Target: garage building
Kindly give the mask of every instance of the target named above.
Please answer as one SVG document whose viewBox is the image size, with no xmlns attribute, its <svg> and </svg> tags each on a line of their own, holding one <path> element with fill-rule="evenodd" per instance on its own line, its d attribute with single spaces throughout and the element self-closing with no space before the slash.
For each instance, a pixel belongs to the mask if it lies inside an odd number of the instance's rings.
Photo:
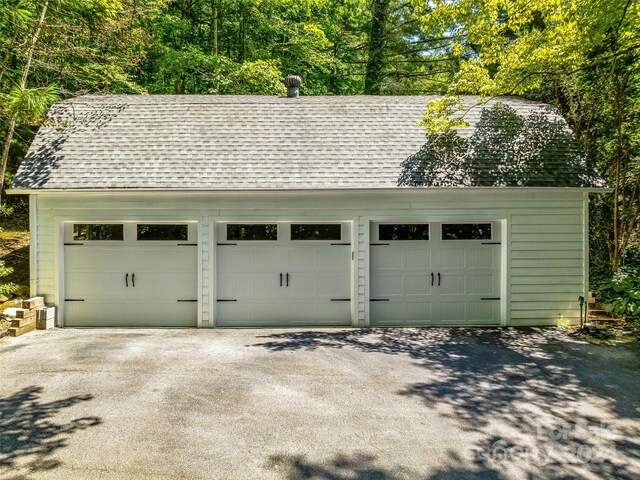
<svg viewBox="0 0 640 480">
<path fill-rule="evenodd" d="M 546 105 L 507 96 L 487 102 L 464 96 L 466 126 L 428 139 L 418 124 L 431 97 L 319 97 L 90 95 L 60 102 L 52 107 L 47 123 L 41 127 L 8 193 L 29 195 L 31 230 L 31 290 L 59 308 L 60 326 L 207 327 L 312 326 L 551 325 L 579 320 L 578 300 L 588 289 L 588 194 L 604 186 L 589 166 L 561 116 Z"/>
</svg>

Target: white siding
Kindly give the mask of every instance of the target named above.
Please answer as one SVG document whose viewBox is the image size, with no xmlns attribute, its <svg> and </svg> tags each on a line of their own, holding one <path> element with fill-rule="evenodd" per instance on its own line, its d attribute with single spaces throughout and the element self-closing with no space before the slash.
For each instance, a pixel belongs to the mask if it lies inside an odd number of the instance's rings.
<svg viewBox="0 0 640 480">
<path fill-rule="evenodd" d="M 210 224 L 208 215 L 201 218 L 199 229 L 199 237 L 201 262 L 200 263 L 201 267 L 200 284 L 201 288 L 200 293 L 200 306 L 199 310 L 201 315 L 201 321 L 200 326 L 209 328 L 211 319 L 211 303 L 210 299 L 211 277 L 211 257 L 212 245 L 211 243 L 212 237 Z"/>
<path fill-rule="evenodd" d="M 136 194 L 123 192 L 101 193 L 71 193 L 39 194 L 37 202 L 37 275 L 34 285 L 49 303 L 57 303 L 57 264 L 55 257 L 61 249 L 55 231 L 60 221 L 171 219 L 199 219 L 200 264 L 200 313 L 202 327 L 213 326 L 215 322 L 215 264 L 216 250 L 213 225 L 217 220 L 326 220 L 330 219 L 354 221 L 354 290 L 357 294 L 353 325 L 368 326 L 368 250 L 370 221 L 379 220 L 498 220 L 504 222 L 507 242 L 505 256 L 506 300 L 506 325 L 555 325 L 558 319 L 576 323 L 579 315 L 577 298 L 585 293 L 586 261 L 584 196 L 582 191 L 539 189 L 489 189 L 484 190 L 414 190 L 340 193 L 336 192 L 226 193 L 164 193 L 144 192 Z"/>
<path fill-rule="evenodd" d="M 356 240 L 357 244 L 353 247 L 353 251 L 356 252 L 357 257 L 357 326 L 366 326 L 368 315 L 368 266 L 369 225 L 367 220 L 361 214 L 358 218 L 356 227 L 357 233 Z"/>
<path fill-rule="evenodd" d="M 35 238 L 37 254 L 33 258 L 37 258 L 37 265 L 31 269 L 36 273 L 36 278 L 31 280 L 32 288 L 32 294 L 43 295 L 47 303 L 57 303 L 55 296 L 56 292 L 55 254 L 57 247 L 55 239 L 53 209 L 40 205 L 40 197 L 35 201 L 37 208 L 35 225 L 32 225 L 32 230 L 31 237 Z M 35 233 L 32 231 L 35 227 Z"/>
</svg>

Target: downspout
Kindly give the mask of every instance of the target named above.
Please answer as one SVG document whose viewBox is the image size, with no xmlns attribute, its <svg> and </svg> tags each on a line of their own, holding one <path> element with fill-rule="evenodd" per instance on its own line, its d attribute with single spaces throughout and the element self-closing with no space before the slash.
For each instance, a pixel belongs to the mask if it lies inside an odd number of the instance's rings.
<svg viewBox="0 0 640 480">
<path fill-rule="evenodd" d="M 578 297 L 579 315 L 579 327 L 576 334 L 584 333 L 588 333 L 589 329 L 587 324 L 588 322 L 588 314 L 589 282 L 589 235 L 590 231 L 589 218 L 589 192 L 583 192 L 583 290 L 583 294 Z"/>
<path fill-rule="evenodd" d="M 585 325 L 588 321 L 589 295 L 590 271 L 589 273 L 590 264 L 589 260 L 590 256 L 590 237 L 589 192 L 583 192 L 583 228 L 584 248 L 583 258 L 584 292 L 583 294 L 585 299 L 584 308 L 584 319 Z"/>
</svg>

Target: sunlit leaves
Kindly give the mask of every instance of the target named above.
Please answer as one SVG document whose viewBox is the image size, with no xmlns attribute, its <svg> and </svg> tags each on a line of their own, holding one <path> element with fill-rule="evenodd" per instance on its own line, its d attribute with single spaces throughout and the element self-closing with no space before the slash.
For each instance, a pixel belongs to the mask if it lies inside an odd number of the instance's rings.
<svg viewBox="0 0 640 480">
<path fill-rule="evenodd" d="M 434 134 L 440 131 L 448 131 L 453 128 L 458 127 L 462 127 L 467 125 L 463 117 L 464 109 L 461 107 L 459 98 L 454 96 L 445 96 L 445 97 L 431 101 L 427 106 L 424 113 L 424 117 L 418 124 L 425 128 L 428 134 Z"/>
<path fill-rule="evenodd" d="M 246 62 L 231 70 L 227 76 L 227 80 L 224 85 L 221 91 L 210 93 L 260 94 L 263 95 L 283 95 L 285 92 L 285 88 L 282 82 L 282 74 L 273 61 L 258 61 L 252 62 Z"/>
<path fill-rule="evenodd" d="M 21 89 L 17 87 L 12 88 L 7 94 L 0 95 L 0 105 L 3 115 L 9 116 L 16 112 L 18 113 L 18 119 L 25 123 L 35 123 L 43 116 L 49 106 L 58 99 L 58 94 L 56 90 L 53 86 L 47 86 L 42 88 L 29 88 Z"/>
<path fill-rule="evenodd" d="M 618 31 L 613 55 L 640 42 L 640 8 L 637 2 L 626 0 L 433 0 L 429 11 L 421 17 L 423 27 L 434 36 L 449 36 L 452 40 L 452 51 L 468 58 L 462 62 L 461 70 L 450 88 L 457 93 L 475 93 L 483 90 L 488 94 L 524 94 L 539 87 L 542 75 L 558 75 L 584 68 L 598 59 L 593 54 Z M 478 68 L 485 68 L 486 74 L 479 73 Z M 414 4 L 421 4 L 423 0 L 415 0 Z"/>
</svg>

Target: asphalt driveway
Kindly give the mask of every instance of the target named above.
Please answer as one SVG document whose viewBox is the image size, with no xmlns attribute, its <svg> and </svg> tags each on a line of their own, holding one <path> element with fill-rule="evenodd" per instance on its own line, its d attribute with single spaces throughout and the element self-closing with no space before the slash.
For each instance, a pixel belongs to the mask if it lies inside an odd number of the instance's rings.
<svg viewBox="0 0 640 480">
<path fill-rule="evenodd" d="M 640 349 L 630 346 L 608 347 L 585 344 L 556 329 L 234 330 L 181 330 L 68 329 L 34 333 L 0 342 L 0 478 L 103 479 L 375 479 L 640 478 Z"/>
</svg>

